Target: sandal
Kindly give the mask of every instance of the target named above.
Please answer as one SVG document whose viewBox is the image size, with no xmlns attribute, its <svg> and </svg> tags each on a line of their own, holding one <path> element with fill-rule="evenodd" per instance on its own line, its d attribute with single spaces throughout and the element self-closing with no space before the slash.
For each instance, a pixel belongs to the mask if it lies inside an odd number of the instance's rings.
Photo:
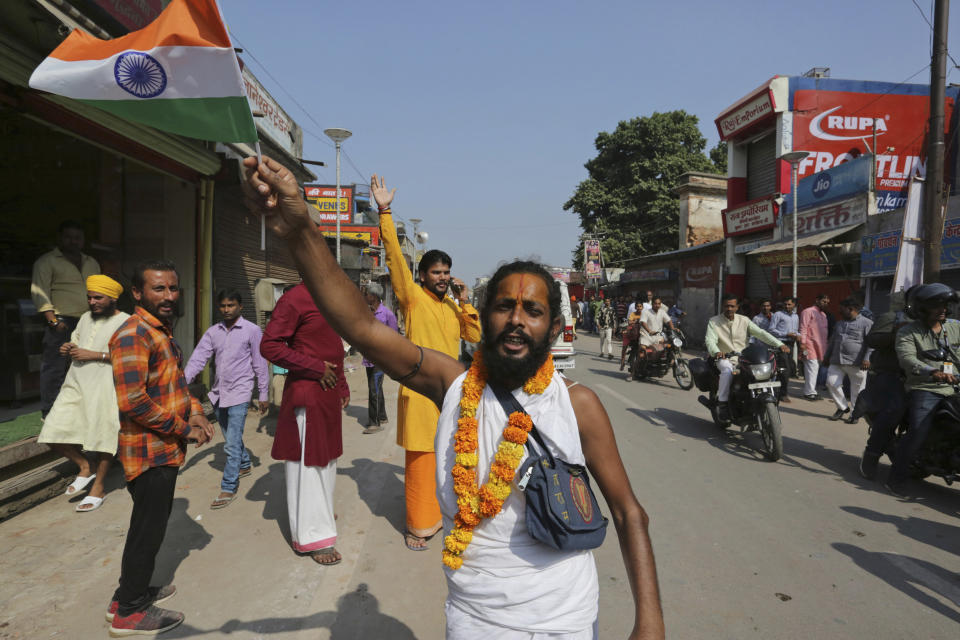
<svg viewBox="0 0 960 640">
<path fill-rule="evenodd" d="M 237 494 L 233 493 L 228 496 L 219 496 L 211 502 L 210 509 L 219 509 L 223 508 L 227 506 L 235 500 Z"/>
<path fill-rule="evenodd" d="M 408 531 L 404 533 L 404 542 L 407 548 L 413 551 L 425 551 L 430 548 L 425 544 L 429 538 L 418 536 Z M 422 544 L 419 546 L 415 546 L 412 542 Z"/>
<path fill-rule="evenodd" d="M 93 474 L 87 477 L 83 477 L 77 476 L 71 484 L 65 489 L 65 495 L 74 495 L 84 490 L 95 478 L 97 474 Z"/>
<path fill-rule="evenodd" d="M 246 468 L 242 468 L 240 469 L 238 474 L 238 478 L 242 478 L 248 476 L 252 473 L 252 467 L 248 467 Z"/>
<path fill-rule="evenodd" d="M 325 566 L 333 566 L 339 564 L 342 560 L 342 556 L 336 551 L 335 547 L 330 547 L 311 552 L 310 556 L 315 563 Z M 335 558 L 331 561 L 327 561 L 323 558 Z"/>
<path fill-rule="evenodd" d="M 76 507 L 76 511 L 81 513 L 88 512 L 98 509 L 102 504 L 105 498 L 91 496 L 87 495 Z"/>
</svg>

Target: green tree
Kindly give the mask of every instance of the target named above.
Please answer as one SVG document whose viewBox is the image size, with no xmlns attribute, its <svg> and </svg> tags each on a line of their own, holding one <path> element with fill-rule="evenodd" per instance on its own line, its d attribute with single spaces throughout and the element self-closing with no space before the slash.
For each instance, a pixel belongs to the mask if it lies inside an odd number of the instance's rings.
<svg viewBox="0 0 960 640">
<path fill-rule="evenodd" d="M 714 171 L 719 174 L 726 175 L 727 171 L 727 162 L 728 158 L 727 149 L 727 144 L 725 141 L 721 141 L 709 151 L 709 156 L 714 166 Z"/>
<path fill-rule="evenodd" d="M 579 216 L 583 232 L 602 234 L 601 245 L 605 263 L 615 263 L 628 258 L 677 249 L 679 202 L 674 190 L 681 174 L 691 171 L 713 172 L 717 169 L 705 153 L 706 140 L 698 128 L 698 118 L 680 109 L 619 122 L 613 133 L 600 132 L 595 139 L 596 156 L 585 164 L 589 177 L 578 185 L 573 195 L 564 205 L 564 210 L 571 210 Z M 574 252 L 575 267 L 583 268 L 583 253 L 581 245 Z"/>
</svg>

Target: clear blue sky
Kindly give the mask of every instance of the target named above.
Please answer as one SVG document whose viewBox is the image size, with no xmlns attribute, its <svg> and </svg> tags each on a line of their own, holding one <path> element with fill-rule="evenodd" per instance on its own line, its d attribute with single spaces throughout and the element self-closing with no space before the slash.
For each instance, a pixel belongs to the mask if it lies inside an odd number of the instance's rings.
<svg viewBox="0 0 960 640">
<path fill-rule="evenodd" d="M 243 56 L 262 82 L 305 131 L 305 158 L 327 161 L 330 167 L 318 169 L 321 181 L 335 182 L 333 146 L 321 134 L 324 127 L 345 127 L 354 133 L 343 146 L 356 168 L 344 159 L 342 182 L 367 182 L 371 173 L 381 174 L 398 190 L 393 211 L 400 218 L 422 217 L 430 248 L 444 249 L 454 258 L 453 272 L 472 286 L 475 277 L 489 274 L 501 260 L 534 256 L 552 265 L 569 266 L 580 232 L 577 216 L 561 208 L 587 174 L 582 164 L 593 156 L 596 133 L 614 129 L 620 120 L 680 108 L 697 115 L 710 149 L 718 140 L 713 121 L 720 111 L 773 75 L 797 75 L 816 65 L 831 67 L 832 77 L 900 82 L 923 69 L 911 82 L 929 82 L 930 29 L 911 0 L 773 2 L 696 0 L 685 2 L 530 0 L 467 2 L 360 0 L 349 2 L 220 0 L 233 36 L 258 60 Z M 948 43 L 960 39 L 960 8 L 954 7 Z M 932 23 L 932 1 L 916 0 Z M 952 70 L 947 81 L 960 82 L 960 71 Z M 286 92 L 310 112 L 300 110 Z"/>
</svg>

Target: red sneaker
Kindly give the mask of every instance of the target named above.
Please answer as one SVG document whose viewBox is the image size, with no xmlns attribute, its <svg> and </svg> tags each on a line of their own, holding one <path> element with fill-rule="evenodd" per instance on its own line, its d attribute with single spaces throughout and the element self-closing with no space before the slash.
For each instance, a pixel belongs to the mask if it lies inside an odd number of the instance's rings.
<svg viewBox="0 0 960 640">
<path fill-rule="evenodd" d="M 184 615 L 179 612 L 162 609 L 151 604 L 147 609 L 125 616 L 118 614 L 114 616 L 109 632 L 110 637 L 124 637 L 134 635 L 157 635 L 172 629 L 184 621 Z"/>
<path fill-rule="evenodd" d="M 148 592 L 151 597 L 151 604 L 157 604 L 163 602 L 176 594 L 176 589 L 175 585 L 172 584 L 159 587 L 149 587 Z M 112 622 L 119 606 L 119 603 L 115 593 L 110 603 L 105 617 L 107 622 Z"/>
</svg>

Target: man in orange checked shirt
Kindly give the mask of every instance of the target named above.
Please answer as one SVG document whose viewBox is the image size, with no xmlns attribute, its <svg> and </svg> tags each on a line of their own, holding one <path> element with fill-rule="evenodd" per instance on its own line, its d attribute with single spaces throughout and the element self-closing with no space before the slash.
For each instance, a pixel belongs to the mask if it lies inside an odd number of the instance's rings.
<svg viewBox="0 0 960 640">
<path fill-rule="evenodd" d="M 406 336 L 414 343 L 422 347 L 439 351 L 455 359 L 459 356 L 461 339 L 473 343 L 480 342 L 481 332 L 479 313 L 468 301 L 466 288 L 462 281 L 450 275 L 452 260 L 448 254 L 437 250 L 427 251 L 418 265 L 420 284 L 415 283 L 401 250 L 390 208 L 395 191 L 386 188 L 382 177 L 374 175 L 371 181 L 371 192 L 377 202 L 380 216 L 380 230 L 393 289 L 405 319 Z M 435 402 L 401 385 L 398 400 L 397 441 L 406 451 L 405 471 L 406 525 L 405 544 L 412 550 L 426 550 L 426 540 L 442 528 L 442 517 L 436 494 L 436 460 L 434 445 L 439 411 Z M 446 295 L 450 289 L 459 302 Z"/>
<path fill-rule="evenodd" d="M 173 262 L 155 261 L 139 265 L 133 275 L 131 292 L 137 304 L 134 314 L 123 323 L 110 340 L 110 355 L 120 415 L 120 431 L 117 457 L 122 463 L 133 506 L 122 559 L 120 583 L 108 607 L 107 618 L 112 621 L 111 636 L 141 634 L 154 635 L 176 627 L 184 618 L 182 613 L 158 608 L 156 604 L 172 596 L 177 591 L 173 585 L 149 587 L 156 557 L 163 540 L 172 506 L 179 467 L 184 463 L 187 441 L 195 441 L 198 446 L 210 441 L 214 430 L 206 419 L 200 402 L 189 394 L 182 368 L 182 352 L 172 336 L 171 327 L 180 293 L 179 278 Z"/>
</svg>

